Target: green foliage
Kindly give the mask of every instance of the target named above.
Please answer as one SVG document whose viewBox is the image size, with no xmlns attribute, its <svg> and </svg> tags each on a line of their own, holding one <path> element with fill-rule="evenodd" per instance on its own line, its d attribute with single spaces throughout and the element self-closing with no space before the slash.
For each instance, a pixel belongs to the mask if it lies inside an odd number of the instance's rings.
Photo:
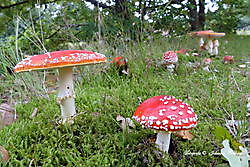
<svg viewBox="0 0 250 167">
<path fill-rule="evenodd" d="M 82 113 L 76 117 L 75 124 L 71 126 L 62 126 L 57 123 L 59 119 L 60 111 L 59 107 L 56 103 L 56 95 L 52 94 L 46 99 L 31 95 L 33 89 L 18 90 L 20 94 L 30 94 L 30 99 L 24 99 L 26 103 L 19 104 L 15 107 L 20 119 L 10 126 L 4 127 L 0 132 L 0 145 L 4 146 L 9 152 L 10 158 L 5 166 L 57 166 L 167 166 L 195 166 L 208 166 L 215 163 L 220 164 L 224 162 L 223 157 L 209 154 L 220 150 L 221 144 L 215 137 L 212 131 L 216 126 L 224 125 L 224 118 L 228 117 L 224 110 L 232 112 L 237 120 L 244 120 L 246 115 L 245 102 L 239 99 L 244 94 L 248 93 L 249 89 L 248 81 L 240 72 L 234 73 L 234 77 L 242 91 L 238 91 L 232 76 L 232 71 L 239 70 L 235 64 L 224 65 L 221 61 L 222 55 L 234 55 L 237 63 L 246 57 L 250 50 L 248 46 L 249 38 L 229 36 L 221 40 L 221 55 L 213 59 L 211 70 L 217 69 L 219 72 L 206 72 L 200 68 L 194 69 L 186 64 L 190 61 L 201 62 L 207 55 L 201 52 L 201 57 L 182 56 L 175 74 L 170 73 L 156 64 L 149 64 L 149 60 L 160 61 L 164 50 L 177 50 L 181 48 L 193 48 L 197 46 L 194 40 L 187 38 L 160 39 L 152 41 L 128 44 L 121 42 L 122 55 L 129 59 L 130 76 L 119 76 L 114 69 L 110 69 L 105 65 L 78 67 L 78 79 L 75 85 L 77 113 Z M 164 155 L 155 150 L 154 143 L 148 142 L 150 137 L 155 137 L 154 132 L 142 128 L 138 125 L 129 133 L 123 132 L 115 118 L 118 114 L 127 117 L 131 117 L 139 102 L 153 96 L 161 94 L 172 95 L 191 105 L 197 114 L 199 119 L 198 126 L 191 131 L 195 136 L 193 140 L 185 141 L 172 135 L 175 148 L 174 154 Z M 91 45 L 93 49 L 108 56 L 109 60 L 116 55 L 111 55 L 112 47 L 105 45 L 101 46 Z M 29 75 L 25 73 L 21 74 L 27 81 L 34 81 L 44 72 L 33 72 Z M 37 116 L 32 119 L 28 118 L 37 107 L 38 111 Z M 187 155 L 188 151 L 195 153 L 201 153 L 201 155 Z M 18 82 L 13 87 L 22 87 L 23 85 Z M 5 81 L 0 88 L 7 87 Z M 113 51 L 118 54 L 118 49 Z M 13 95 L 13 100 L 17 99 Z"/>
<path fill-rule="evenodd" d="M 240 18 L 242 18 L 245 14 L 246 16 L 247 7 L 247 5 L 244 1 L 240 0 L 221 0 L 217 2 L 217 5 L 220 7 L 214 12 L 209 12 L 207 15 L 207 20 L 208 20 L 207 24 L 207 28 L 215 31 L 231 33 L 229 32 L 235 32 L 240 22 Z"/>
<path fill-rule="evenodd" d="M 240 152 L 239 147 L 239 146 L 243 146 L 243 145 L 237 142 L 231 135 L 228 131 L 228 130 L 223 127 L 220 126 L 216 126 L 214 130 L 214 133 L 217 139 L 221 142 L 227 139 L 227 141 L 228 139 L 233 149 L 239 152 Z"/>
</svg>

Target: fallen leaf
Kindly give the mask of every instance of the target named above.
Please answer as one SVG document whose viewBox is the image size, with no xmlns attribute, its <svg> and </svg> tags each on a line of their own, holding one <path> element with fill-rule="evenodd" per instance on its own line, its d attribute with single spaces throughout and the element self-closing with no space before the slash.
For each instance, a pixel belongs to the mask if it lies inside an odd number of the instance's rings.
<svg viewBox="0 0 250 167">
<path fill-rule="evenodd" d="M 184 130 L 182 131 L 177 131 L 175 132 L 176 136 L 177 136 L 184 139 L 191 140 L 192 140 L 194 136 L 190 131 Z"/>
<path fill-rule="evenodd" d="M 8 152 L 4 147 L 0 146 L 0 161 L 3 160 L 1 161 L 7 162 L 9 158 L 9 156 Z"/>
</svg>

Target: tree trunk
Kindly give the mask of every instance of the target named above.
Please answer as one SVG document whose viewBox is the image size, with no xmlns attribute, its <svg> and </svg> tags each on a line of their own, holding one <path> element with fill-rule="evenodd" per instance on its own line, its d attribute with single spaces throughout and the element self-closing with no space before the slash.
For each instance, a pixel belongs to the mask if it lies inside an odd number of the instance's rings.
<svg viewBox="0 0 250 167">
<path fill-rule="evenodd" d="M 205 25 L 205 0 L 199 0 L 199 29 L 203 30 Z"/>
<path fill-rule="evenodd" d="M 199 28 L 199 19 L 197 9 L 197 5 L 195 0 L 190 0 L 189 3 L 190 3 L 188 7 L 189 11 L 189 22 L 191 26 L 191 31 L 198 30 Z"/>
</svg>

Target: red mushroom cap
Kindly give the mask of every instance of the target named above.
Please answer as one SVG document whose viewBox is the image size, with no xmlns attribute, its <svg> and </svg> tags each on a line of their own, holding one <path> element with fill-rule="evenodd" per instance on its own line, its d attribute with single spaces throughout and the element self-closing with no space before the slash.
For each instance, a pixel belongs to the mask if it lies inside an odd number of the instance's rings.
<svg viewBox="0 0 250 167">
<path fill-rule="evenodd" d="M 171 131 L 188 130 L 196 126 L 197 124 L 197 116 L 194 112 L 192 108 L 188 104 L 184 103 L 180 100 L 173 97 L 171 96 L 161 95 L 159 96 L 155 96 L 146 100 L 138 106 L 138 107 L 134 113 L 133 118 L 145 127 L 163 131 Z"/>
<path fill-rule="evenodd" d="M 223 58 L 223 62 L 226 63 L 232 63 L 234 61 L 234 57 L 232 56 L 224 56 Z"/>
<path fill-rule="evenodd" d="M 121 57 L 116 57 L 112 59 L 114 60 L 110 63 L 113 63 L 118 66 L 120 66 L 124 65 L 128 63 L 128 59 L 120 56 Z"/>
<path fill-rule="evenodd" d="M 185 54 L 190 50 L 186 49 L 181 49 L 174 52 L 176 53 L 179 54 L 177 53 L 181 54 Z"/>
<path fill-rule="evenodd" d="M 213 60 L 210 58 L 205 58 L 204 60 L 203 58 L 203 63 L 206 65 L 210 65 L 211 64 Z"/>
<path fill-rule="evenodd" d="M 166 65 L 167 64 L 174 64 L 178 62 L 178 57 L 176 53 L 177 52 L 172 51 L 168 51 L 163 54 L 163 59 Z"/>
<path fill-rule="evenodd" d="M 83 50 L 65 50 L 63 51 L 58 51 L 50 52 L 43 54 L 32 56 L 26 58 L 20 62 L 14 67 L 14 71 L 17 72 L 27 71 L 43 69 L 57 68 L 62 67 L 66 67 L 80 65 L 94 64 L 99 63 L 106 62 L 106 58 L 105 55 L 99 53 Z"/>
</svg>

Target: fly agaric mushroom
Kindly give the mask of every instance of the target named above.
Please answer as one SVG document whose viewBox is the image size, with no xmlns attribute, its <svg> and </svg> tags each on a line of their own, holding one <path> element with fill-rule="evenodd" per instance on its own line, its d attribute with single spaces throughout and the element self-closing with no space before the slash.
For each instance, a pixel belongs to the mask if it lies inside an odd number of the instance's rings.
<svg viewBox="0 0 250 167">
<path fill-rule="evenodd" d="M 232 56 L 224 56 L 223 58 L 223 62 L 226 64 L 233 63 L 234 61 L 234 57 Z"/>
<path fill-rule="evenodd" d="M 115 57 L 111 63 L 113 63 L 118 70 L 119 71 L 119 75 L 126 74 L 124 75 L 128 75 L 129 70 L 128 67 L 128 59 L 124 57 Z"/>
<path fill-rule="evenodd" d="M 204 38 L 207 38 L 208 40 L 208 42 L 206 46 L 205 44 L 205 49 L 209 51 L 207 52 L 212 55 L 218 55 L 218 53 L 219 41 L 214 39 L 219 38 L 225 36 L 225 33 L 211 32 L 207 32 L 205 33 L 201 33 L 196 35 Z"/>
<path fill-rule="evenodd" d="M 209 68 L 210 64 L 211 66 L 212 60 L 211 58 L 206 58 L 202 60 L 204 61 L 202 62 L 204 66 L 203 69 L 204 70 L 209 72 L 210 71 Z"/>
<path fill-rule="evenodd" d="M 133 118 L 137 121 L 144 127 L 153 129 L 158 131 L 156 142 L 156 144 L 163 152 L 168 152 L 170 141 L 171 132 L 174 132 L 184 130 L 189 130 L 197 125 L 197 116 L 189 105 L 185 103 L 180 100 L 171 96 L 161 95 L 159 96 L 155 96 L 146 100 L 140 104 L 134 113 Z"/>
<path fill-rule="evenodd" d="M 200 37 L 200 39 L 199 44 L 200 48 L 204 48 L 204 40 L 202 36 L 199 35 L 210 32 L 215 32 L 212 30 L 205 30 L 203 31 L 197 31 L 189 33 L 189 35 L 196 37 Z"/>
<path fill-rule="evenodd" d="M 164 53 L 163 56 L 163 63 L 167 68 L 168 69 L 172 72 L 175 67 L 175 65 L 178 61 L 178 57 L 176 53 L 177 52 L 172 51 L 168 51 Z"/>
<path fill-rule="evenodd" d="M 82 50 L 65 50 L 63 51 L 58 51 L 50 52 L 43 54 L 32 56 L 26 58 L 17 64 L 14 68 L 14 72 L 20 72 L 36 70 L 48 69 L 52 69 L 57 68 L 59 71 L 59 90 L 57 100 L 61 107 L 62 123 L 68 123 L 72 122 L 72 117 L 76 114 L 74 98 L 75 98 L 73 86 L 73 74 L 72 69 L 74 66 L 96 64 L 106 62 L 106 57 L 102 54 L 94 52 Z"/>
</svg>

